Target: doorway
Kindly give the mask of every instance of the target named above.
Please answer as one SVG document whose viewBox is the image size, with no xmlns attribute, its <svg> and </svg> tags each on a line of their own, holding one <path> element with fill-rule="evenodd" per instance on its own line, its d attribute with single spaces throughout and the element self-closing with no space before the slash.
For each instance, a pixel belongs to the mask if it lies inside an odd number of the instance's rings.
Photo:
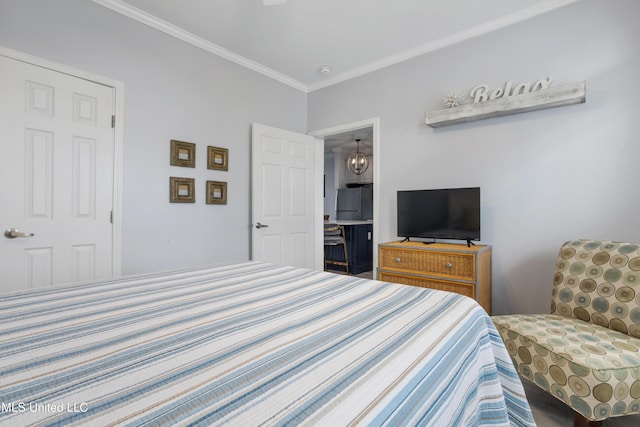
<svg viewBox="0 0 640 427">
<path fill-rule="evenodd" d="M 351 151 L 355 151 L 356 145 L 355 139 L 361 139 L 360 151 L 367 153 L 372 161 L 368 167 L 372 168 L 373 216 L 371 220 L 371 271 L 360 273 L 365 277 L 376 279 L 378 251 L 378 232 L 379 226 L 376 220 L 379 214 L 379 154 L 380 134 L 378 117 L 319 130 L 308 133 L 313 136 L 325 139 L 325 158 L 332 162 L 333 166 L 329 163 L 322 172 L 321 178 L 324 182 L 324 215 L 328 214 L 331 221 L 338 220 L 335 210 L 337 197 L 337 189 L 346 187 L 348 179 L 345 175 L 346 167 L 342 165 Z"/>
</svg>

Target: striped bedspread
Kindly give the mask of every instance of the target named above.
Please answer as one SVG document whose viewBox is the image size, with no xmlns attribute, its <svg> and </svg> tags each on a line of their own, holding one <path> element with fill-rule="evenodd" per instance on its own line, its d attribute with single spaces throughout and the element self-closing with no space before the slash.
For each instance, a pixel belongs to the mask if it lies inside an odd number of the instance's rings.
<svg viewBox="0 0 640 427">
<path fill-rule="evenodd" d="M 0 295 L 0 424 L 14 426 L 39 425 L 232 425 L 243 426 L 304 424 L 336 427 L 348 425 L 535 425 L 521 384 L 501 340 L 487 314 L 472 300 L 455 294 L 257 262 L 176 271 Z"/>
</svg>

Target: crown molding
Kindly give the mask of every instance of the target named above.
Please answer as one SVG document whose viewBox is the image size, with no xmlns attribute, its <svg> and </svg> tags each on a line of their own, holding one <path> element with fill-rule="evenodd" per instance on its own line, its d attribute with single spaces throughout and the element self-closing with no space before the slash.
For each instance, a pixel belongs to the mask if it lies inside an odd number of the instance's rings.
<svg viewBox="0 0 640 427">
<path fill-rule="evenodd" d="M 411 59 L 486 34 L 531 18 L 581 0 L 549 0 L 487 22 L 416 47 L 351 70 L 343 73 L 337 74 L 331 78 L 318 83 L 312 84 L 307 87 L 307 92 L 311 92 L 340 83 Z"/>
<path fill-rule="evenodd" d="M 114 11 L 216 55 L 301 91 L 307 93 L 331 86 L 411 59 L 500 29 L 576 2 L 581 0 L 549 0 L 537 3 L 529 7 L 476 26 L 433 41 L 416 47 L 334 76 L 317 83 L 307 85 L 299 81 L 197 36 L 128 4 L 121 0 L 92 0 L 93 2 L 108 8 Z"/>
<path fill-rule="evenodd" d="M 308 86 L 299 81 L 231 51 L 184 30 L 178 27 L 119 0 L 92 0 L 93 2 L 108 8 L 114 11 L 190 44 L 216 55 L 266 76 L 287 85 L 304 92 L 308 92 Z"/>
</svg>

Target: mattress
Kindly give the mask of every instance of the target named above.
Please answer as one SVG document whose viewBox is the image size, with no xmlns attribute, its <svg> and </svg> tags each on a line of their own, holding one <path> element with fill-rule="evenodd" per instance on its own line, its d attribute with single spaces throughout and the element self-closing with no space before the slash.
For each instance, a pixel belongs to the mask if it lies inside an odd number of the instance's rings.
<svg viewBox="0 0 640 427">
<path fill-rule="evenodd" d="M 502 425 L 535 426 L 519 377 L 489 317 L 474 300 L 451 293 L 258 262 L 248 262 L 230 265 L 201 267 L 0 295 L 0 425 L 237 425 L 242 427 L 264 425 Z"/>
</svg>

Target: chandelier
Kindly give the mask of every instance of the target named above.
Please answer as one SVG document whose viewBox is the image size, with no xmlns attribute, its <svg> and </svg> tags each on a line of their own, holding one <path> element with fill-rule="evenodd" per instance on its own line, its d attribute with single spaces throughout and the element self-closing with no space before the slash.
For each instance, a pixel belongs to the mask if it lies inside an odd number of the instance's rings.
<svg viewBox="0 0 640 427">
<path fill-rule="evenodd" d="M 363 173 L 367 170 L 369 161 L 364 153 L 360 152 L 359 146 L 361 139 L 354 139 L 357 143 L 357 150 L 349 155 L 347 159 L 347 165 L 350 171 L 357 175 L 361 175 Z"/>
</svg>

